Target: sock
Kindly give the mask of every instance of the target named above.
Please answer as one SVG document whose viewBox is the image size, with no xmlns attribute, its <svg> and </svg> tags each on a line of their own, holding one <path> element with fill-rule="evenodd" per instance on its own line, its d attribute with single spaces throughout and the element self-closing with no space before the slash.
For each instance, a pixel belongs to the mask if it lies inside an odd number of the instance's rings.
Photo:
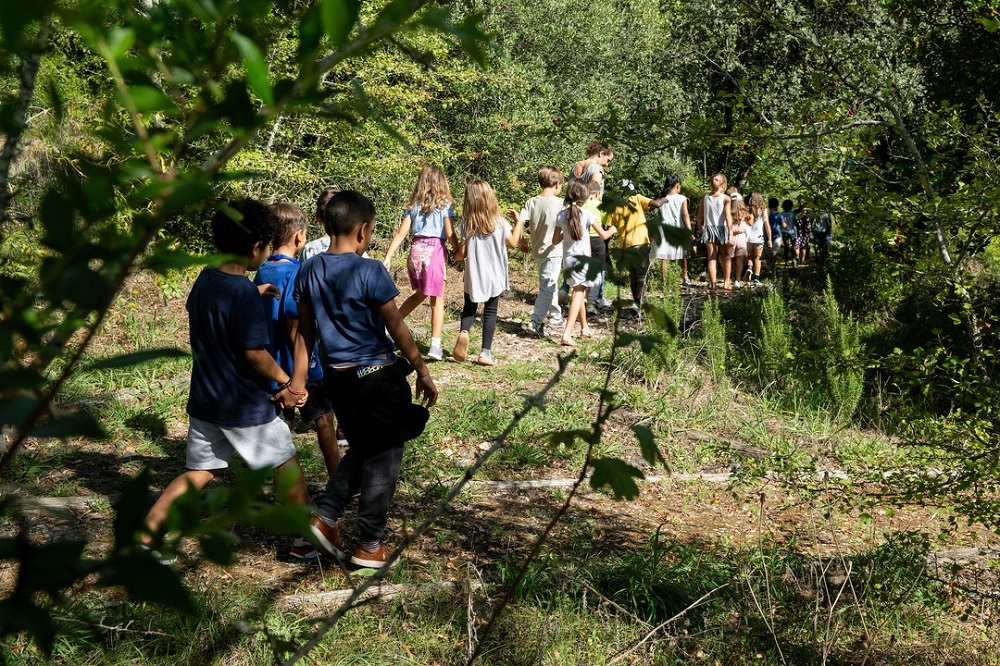
<svg viewBox="0 0 1000 666">
<path fill-rule="evenodd" d="M 441 347 L 441 338 L 439 337 L 432 337 L 431 340 L 431 347 Z"/>
<path fill-rule="evenodd" d="M 491 353 L 489 348 L 482 348 L 480 353 L 483 355 L 490 356 L 490 352 Z"/>
<path fill-rule="evenodd" d="M 378 548 L 380 544 L 380 540 L 376 539 L 371 541 L 363 540 L 360 541 L 360 545 L 366 550 L 370 551 L 374 551 Z"/>
<path fill-rule="evenodd" d="M 328 526 L 333 527 L 337 525 L 337 521 L 328 517 L 324 515 L 320 514 L 321 520 Z"/>
</svg>

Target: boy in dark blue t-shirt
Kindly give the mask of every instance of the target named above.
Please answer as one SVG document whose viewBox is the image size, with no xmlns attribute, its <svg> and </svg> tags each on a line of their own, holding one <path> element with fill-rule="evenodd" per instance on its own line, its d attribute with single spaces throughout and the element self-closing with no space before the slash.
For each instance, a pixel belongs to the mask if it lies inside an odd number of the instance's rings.
<svg viewBox="0 0 1000 666">
<path fill-rule="evenodd" d="M 292 469 L 296 480 L 285 498 L 292 503 L 307 505 L 308 493 L 288 426 L 278 415 L 279 409 L 304 404 L 307 392 L 290 388 L 291 377 L 279 366 L 266 349 L 270 341 L 269 326 L 261 294 L 277 295 L 272 285 L 254 286 L 245 273 L 258 268 L 268 255 L 275 230 L 275 219 L 268 206 L 255 200 L 246 200 L 229 203 L 242 219 L 235 222 L 225 211 L 216 212 L 211 224 L 217 251 L 239 257 L 214 268 L 205 268 L 198 277 L 186 302 L 193 362 L 187 411 L 189 418 L 186 452 L 186 471 L 169 483 L 146 516 L 147 531 L 139 538 L 145 546 L 163 538 L 158 533 L 174 501 L 191 486 L 200 489 L 226 468 L 234 451 L 252 468 Z M 276 382 L 278 391 L 272 394 L 269 382 Z"/>
<path fill-rule="evenodd" d="M 355 491 L 360 491 L 358 514 L 359 542 L 350 560 L 354 565 L 379 568 L 392 557 L 383 540 L 389 507 L 401 469 L 404 442 L 420 435 L 439 393 L 396 306 L 397 287 L 381 262 L 361 256 L 368 247 L 375 222 L 375 208 L 365 196 L 352 190 L 335 193 L 327 205 L 324 221 L 332 242 L 328 251 L 309 259 L 296 276 L 294 297 L 299 306 L 299 335 L 295 341 L 295 361 L 292 389 L 305 388 L 310 351 L 317 336 L 322 340 L 320 362 L 325 371 L 325 389 L 341 426 L 351 445 L 317 503 L 319 512 L 311 521 L 313 539 L 319 548 L 338 559 L 343 556 L 337 523 Z M 416 371 L 416 395 L 425 405 L 415 404 L 406 377 L 411 367 Z M 406 359 L 398 359 L 393 350 L 393 340 Z"/>
<path fill-rule="evenodd" d="M 272 253 L 257 270 L 253 283 L 258 285 L 271 284 L 279 291 L 278 297 L 265 297 L 265 308 L 268 312 L 271 343 L 266 347 L 285 372 L 291 375 L 293 368 L 293 341 L 298 332 L 298 309 L 293 297 L 294 281 L 300 266 L 299 255 L 305 243 L 308 219 L 299 207 L 289 203 L 281 203 L 270 206 L 278 225 Z M 307 379 L 308 400 L 298 411 L 304 421 L 315 424 L 319 446 L 329 477 L 333 475 L 339 463 L 338 439 L 331 406 L 322 388 L 323 371 L 318 362 L 318 349 L 314 349 L 310 362 Z M 289 554 L 295 559 L 313 559 L 319 555 L 311 543 L 303 539 L 296 539 Z M 283 409 L 283 417 L 289 425 L 294 419 L 295 408 Z M 273 393 L 279 388 L 276 382 L 271 382 L 270 388 Z"/>
</svg>

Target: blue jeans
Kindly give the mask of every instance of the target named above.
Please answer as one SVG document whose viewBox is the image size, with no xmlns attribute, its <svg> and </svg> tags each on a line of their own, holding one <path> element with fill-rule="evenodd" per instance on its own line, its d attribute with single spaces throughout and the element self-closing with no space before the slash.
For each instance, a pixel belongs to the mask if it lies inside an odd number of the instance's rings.
<svg viewBox="0 0 1000 666">
<path fill-rule="evenodd" d="M 562 312 L 555 298 L 555 291 L 560 278 L 562 263 L 562 256 L 557 256 L 542 259 L 536 258 L 539 277 L 539 288 L 531 318 L 531 324 L 536 328 L 542 325 L 547 314 L 552 325 L 562 324 L 563 319 Z"/>
</svg>

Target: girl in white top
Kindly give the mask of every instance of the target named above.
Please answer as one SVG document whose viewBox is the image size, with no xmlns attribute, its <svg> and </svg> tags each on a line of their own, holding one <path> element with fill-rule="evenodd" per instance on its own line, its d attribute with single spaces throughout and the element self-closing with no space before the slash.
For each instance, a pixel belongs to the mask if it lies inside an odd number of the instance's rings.
<svg viewBox="0 0 1000 666">
<path fill-rule="evenodd" d="M 578 318 L 580 320 L 582 337 L 593 337 L 587 323 L 584 303 L 588 289 L 592 284 L 587 275 L 590 265 L 587 259 L 591 256 L 589 231 L 592 226 L 600 238 L 606 240 L 615 234 L 615 227 L 605 231 L 597 216 L 592 211 L 581 209 L 590 194 L 588 186 L 579 181 L 571 181 L 568 186 L 564 203 L 566 207 L 558 214 L 553 239 L 554 243 L 562 242 L 566 279 L 572 291 L 572 296 L 561 344 L 568 346 L 577 346 L 571 334 Z"/>
<path fill-rule="evenodd" d="M 667 179 L 664 187 L 665 197 L 665 202 L 660 208 L 664 227 L 686 228 L 690 235 L 692 229 L 687 197 L 681 194 L 681 180 L 678 174 L 671 174 Z M 673 245 L 660 235 L 653 232 L 651 236 L 652 259 L 661 260 L 661 272 L 665 283 L 666 262 L 672 260 L 679 260 L 682 271 L 682 284 L 689 287 L 691 283 L 688 274 L 688 266 L 684 247 Z"/>
<path fill-rule="evenodd" d="M 726 194 L 728 183 L 725 175 L 718 173 L 712 177 L 712 192 L 703 198 L 699 211 L 699 230 L 706 247 L 706 258 L 710 292 L 714 294 L 716 290 L 717 270 L 717 262 L 722 261 L 724 275 L 724 288 L 730 288 L 731 270 L 729 253 L 731 248 L 728 244 L 732 234 L 731 199 Z"/>
<path fill-rule="evenodd" d="M 766 242 L 766 247 L 770 247 L 772 242 L 771 233 L 771 227 L 768 221 L 768 209 L 760 192 L 752 192 L 748 199 L 749 212 L 753 221 L 747 239 L 749 265 L 747 271 L 754 283 L 760 283 L 761 259 Z"/>
<path fill-rule="evenodd" d="M 461 328 L 452 356 L 457 362 L 465 361 L 468 353 L 469 337 L 479 303 L 483 303 L 483 326 L 481 351 L 477 361 L 480 365 L 492 366 L 496 364 L 490 352 L 496 325 L 499 297 L 508 287 L 508 248 L 516 248 L 523 233 L 523 222 L 515 209 L 507 211 L 514 221 L 514 228 L 500 215 L 499 204 L 492 188 L 485 180 L 475 180 L 467 185 L 463 206 L 462 235 L 466 243 L 456 255 L 456 259 L 466 258 L 464 285 L 464 304 L 461 317 Z"/>
</svg>

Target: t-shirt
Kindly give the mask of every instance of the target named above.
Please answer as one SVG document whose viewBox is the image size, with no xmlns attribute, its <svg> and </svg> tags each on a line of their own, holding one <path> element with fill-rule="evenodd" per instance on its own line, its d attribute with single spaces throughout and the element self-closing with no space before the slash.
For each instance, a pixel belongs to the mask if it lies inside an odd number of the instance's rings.
<svg viewBox="0 0 1000 666">
<path fill-rule="evenodd" d="M 772 232 L 772 240 L 779 238 L 781 233 L 783 220 L 781 213 L 776 211 L 771 211 L 768 215 L 768 219 Z"/>
<path fill-rule="evenodd" d="M 569 208 L 561 210 L 557 218 L 557 225 L 562 231 L 563 254 L 566 258 L 582 255 L 591 256 L 589 230 L 591 225 L 598 223 L 597 217 L 590 211 L 581 209 L 581 224 L 583 233 L 581 240 L 573 240 L 569 231 Z"/>
<path fill-rule="evenodd" d="M 415 204 L 410 210 L 405 211 L 404 215 L 409 217 L 411 221 L 411 231 L 414 236 L 446 239 L 445 226 L 445 218 L 455 218 L 454 206 L 450 205 L 436 209 L 429 213 L 422 213 L 419 204 Z"/>
<path fill-rule="evenodd" d="M 328 252 L 316 256 L 301 267 L 295 280 L 293 298 L 299 304 L 308 303 L 313 310 L 320 344 L 320 361 L 322 366 L 382 365 L 394 361 L 393 344 L 386 332 L 384 322 L 379 313 L 380 307 L 397 296 L 399 292 L 388 272 L 380 261 L 361 257 L 353 253 L 333 254 Z"/>
<path fill-rule="evenodd" d="M 538 195 L 528 200 L 522 209 L 519 216 L 528 226 L 528 232 L 530 236 L 532 253 L 536 260 L 540 260 L 562 256 L 562 244 L 552 244 L 552 238 L 556 225 L 556 217 L 563 206 L 562 198 L 555 196 L 544 196 Z"/>
<path fill-rule="evenodd" d="M 711 195 L 705 195 L 702 206 L 703 210 L 703 224 L 707 227 L 727 227 L 727 223 L 725 213 L 725 201 L 730 199 L 724 195 L 716 197 Z"/>
<path fill-rule="evenodd" d="M 797 234 L 797 217 L 793 211 L 783 211 L 781 215 L 784 225 L 781 231 L 783 235 L 795 238 Z"/>
<path fill-rule="evenodd" d="M 474 303 L 482 303 L 501 294 L 508 289 L 508 258 L 506 242 L 512 231 L 510 224 L 505 218 L 498 217 L 495 222 L 494 231 L 489 234 L 468 236 L 463 227 L 463 236 L 466 241 L 467 255 L 464 279 L 464 289 Z"/>
<path fill-rule="evenodd" d="M 247 427 L 270 423 L 278 414 L 278 406 L 272 402 L 267 380 L 250 363 L 245 354 L 247 350 L 265 348 L 270 342 L 268 319 L 261 296 L 256 286 L 243 275 L 235 275 L 207 267 L 198 276 L 186 302 L 193 362 L 187 414 L 221 427 Z"/>
<path fill-rule="evenodd" d="M 328 234 L 323 236 L 323 237 L 316 239 L 305 244 L 300 253 L 299 258 L 301 262 L 303 262 L 316 255 L 328 251 L 331 240 Z"/>
<path fill-rule="evenodd" d="M 607 216 L 607 225 L 617 227 L 620 248 L 638 247 L 649 243 L 649 238 L 646 220 L 645 211 L 649 210 L 651 199 L 639 194 L 634 194 L 627 199 L 627 204 L 619 206 Z"/>
<path fill-rule="evenodd" d="M 270 344 L 266 348 L 283 369 L 291 375 L 294 364 L 294 353 L 288 333 L 288 320 L 297 320 L 299 316 L 297 304 L 293 298 L 294 280 L 299 270 L 300 264 L 297 260 L 279 255 L 274 255 L 261 265 L 254 278 L 254 285 L 270 284 L 276 287 L 280 293 L 278 297 L 264 296 L 265 310 L 269 311 Z M 317 349 L 313 349 L 310 359 L 307 381 L 316 382 L 323 380 L 323 369 L 318 365 Z M 278 388 L 277 383 L 272 381 L 269 388 L 275 392 Z M 277 260 L 284 257 L 285 261 Z"/>
</svg>

